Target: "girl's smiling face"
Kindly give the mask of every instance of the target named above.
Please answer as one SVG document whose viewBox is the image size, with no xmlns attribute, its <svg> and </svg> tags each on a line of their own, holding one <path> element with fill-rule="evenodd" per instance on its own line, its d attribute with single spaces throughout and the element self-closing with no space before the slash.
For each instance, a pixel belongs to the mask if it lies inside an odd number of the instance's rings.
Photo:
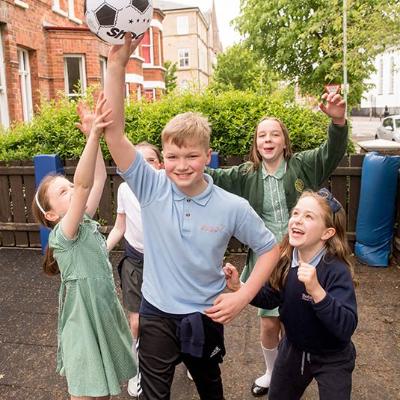
<svg viewBox="0 0 400 400">
<path fill-rule="evenodd" d="M 263 161 L 268 163 L 273 162 L 279 160 L 283 160 L 284 156 L 284 151 L 286 147 L 285 139 L 284 134 L 280 125 L 277 121 L 269 119 L 265 119 L 259 124 L 257 128 L 257 134 L 256 141 L 257 149 Z"/>
<path fill-rule="evenodd" d="M 324 211 L 316 199 L 311 196 L 307 196 L 300 198 L 293 210 L 288 224 L 289 244 L 296 248 L 302 256 L 303 261 L 307 261 L 318 251 L 323 247 L 326 241 L 335 234 L 335 229 L 332 227 L 327 227 L 325 223 Z"/>
<path fill-rule="evenodd" d="M 72 196 L 74 191 L 74 184 L 64 177 L 58 175 L 50 184 L 47 190 L 47 195 L 51 210 L 46 210 L 46 214 L 50 213 L 55 215 L 61 218 L 65 215 L 69 208 Z"/>
</svg>

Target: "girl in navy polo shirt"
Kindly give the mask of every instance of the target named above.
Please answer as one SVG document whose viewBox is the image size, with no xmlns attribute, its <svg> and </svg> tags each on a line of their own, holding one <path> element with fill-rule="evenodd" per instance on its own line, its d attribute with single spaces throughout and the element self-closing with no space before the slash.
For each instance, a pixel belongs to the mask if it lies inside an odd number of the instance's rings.
<svg viewBox="0 0 400 400">
<path fill-rule="evenodd" d="M 355 364 L 356 353 L 351 337 L 357 326 L 357 310 L 350 251 L 345 235 L 345 210 L 326 188 L 317 192 L 304 192 L 292 212 L 288 227 L 288 233 L 281 244 L 280 261 L 268 284 L 263 287 L 250 304 L 267 309 L 279 306 L 281 320 L 284 325 L 286 334 L 280 345 L 268 395 L 268 400 L 299 400 L 314 377 L 318 384 L 320 400 L 344 400 L 351 399 L 352 374 Z M 240 286 L 239 276 L 235 267 L 227 263 L 225 270 L 228 288 L 236 291 Z"/>
</svg>

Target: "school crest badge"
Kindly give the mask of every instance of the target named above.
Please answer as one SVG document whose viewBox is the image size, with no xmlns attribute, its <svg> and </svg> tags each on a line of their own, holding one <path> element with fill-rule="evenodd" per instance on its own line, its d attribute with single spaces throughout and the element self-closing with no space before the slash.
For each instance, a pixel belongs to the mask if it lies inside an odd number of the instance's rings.
<svg viewBox="0 0 400 400">
<path fill-rule="evenodd" d="M 297 192 L 302 193 L 304 189 L 304 182 L 300 179 L 298 177 L 295 181 L 294 185 Z"/>
</svg>

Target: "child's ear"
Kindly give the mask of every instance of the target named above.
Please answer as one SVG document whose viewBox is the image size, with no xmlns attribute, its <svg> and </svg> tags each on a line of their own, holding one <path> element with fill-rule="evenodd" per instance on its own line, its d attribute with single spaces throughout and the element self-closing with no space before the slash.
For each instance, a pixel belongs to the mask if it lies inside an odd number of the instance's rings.
<svg viewBox="0 0 400 400">
<path fill-rule="evenodd" d="M 211 161 L 211 154 L 212 150 L 210 147 L 207 152 L 207 160 L 206 164 L 208 165 Z"/>
<path fill-rule="evenodd" d="M 45 216 L 46 219 L 52 222 L 58 221 L 59 217 L 55 212 L 51 211 L 47 211 L 44 216 Z"/>
<path fill-rule="evenodd" d="M 331 227 L 329 228 L 327 228 L 321 237 L 322 240 L 327 240 L 334 236 L 336 233 L 336 232 L 335 228 Z"/>
</svg>

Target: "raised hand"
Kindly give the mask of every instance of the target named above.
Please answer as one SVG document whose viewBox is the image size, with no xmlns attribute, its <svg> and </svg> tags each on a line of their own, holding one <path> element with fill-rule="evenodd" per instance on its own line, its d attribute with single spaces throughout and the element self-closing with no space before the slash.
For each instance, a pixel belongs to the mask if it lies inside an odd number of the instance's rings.
<svg viewBox="0 0 400 400">
<path fill-rule="evenodd" d="M 318 280 L 316 269 L 315 267 L 311 265 L 304 262 L 300 262 L 297 273 L 299 281 L 303 282 L 305 286 L 307 293 L 311 295 L 316 303 L 320 301 L 325 297 L 326 293 L 320 284 Z"/>
<path fill-rule="evenodd" d="M 230 290 L 235 291 L 239 290 L 241 285 L 239 277 L 239 274 L 236 268 L 236 267 L 229 263 L 226 263 L 225 267 L 223 267 L 223 273 L 224 271 L 227 286 Z"/>
<path fill-rule="evenodd" d="M 95 116 L 93 112 L 87 104 L 80 100 L 77 106 L 77 113 L 80 119 L 80 122 L 75 123 L 75 126 L 86 136 L 84 137 L 88 137 L 94 120 Z"/>
<path fill-rule="evenodd" d="M 92 122 L 89 136 L 92 136 L 100 138 L 103 134 L 106 127 L 113 123 L 113 120 L 104 121 L 110 114 L 112 110 L 110 109 L 103 111 L 106 101 L 103 91 L 101 93 L 96 104 L 95 111 L 93 115 L 93 120 Z"/>
<path fill-rule="evenodd" d="M 125 39 L 124 44 L 120 45 L 113 45 L 109 51 L 108 60 L 108 64 L 116 64 L 125 68 L 128 62 L 131 55 L 139 44 L 145 34 L 143 34 L 134 39 L 131 38 L 131 34 L 130 36 L 129 33 L 125 35 Z"/>
<path fill-rule="evenodd" d="M 340 94 L 334 93 L 324 93 L 322 96 L 323 103 L 322 101 L 319 105 L 319 108 L 327 115 L 331 118 L 334 124 L 343 126 L 346 122 L 346 104 L 344 100 Z"/>
</svg>

